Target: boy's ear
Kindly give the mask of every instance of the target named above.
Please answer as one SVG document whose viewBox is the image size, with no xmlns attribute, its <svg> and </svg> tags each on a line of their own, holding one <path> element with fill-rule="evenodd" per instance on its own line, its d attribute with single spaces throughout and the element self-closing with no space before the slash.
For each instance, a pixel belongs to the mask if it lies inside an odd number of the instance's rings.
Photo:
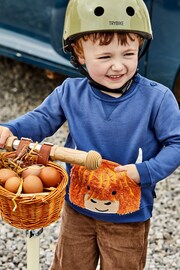
<svg viewBox="0 0 180 270">
<path fill-rule="evenodd" d="M 78 56 L 78 60 L 81 65 L 84 65 L 85 64 L 85 60 L 84 57 L 82 57 Z"/>
<path fill-rule="evenodd" d="M 75 54 L 77 58 L 79 63 L 83 65 L 84 63 L 85 65 L 85 61 L 84 57 L 83 52 L 79 52 L 74 44 L 71 44 L 71 45 L 73 48 Z"/>
</svg>

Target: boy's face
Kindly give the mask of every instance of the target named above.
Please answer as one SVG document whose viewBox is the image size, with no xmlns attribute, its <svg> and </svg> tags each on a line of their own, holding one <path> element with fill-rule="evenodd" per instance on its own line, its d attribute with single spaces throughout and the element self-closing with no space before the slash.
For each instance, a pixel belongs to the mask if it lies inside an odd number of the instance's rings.
<svg viewBox="0 0 180 270">
<path fill-rule="evenodd" d="M 138 58 L 139 42 L 137 37 L 132 34 L 134 41 L 133 41 L 128 38 L 128 43 L 125 45 L 121 45 L 116 35 L 115 36 L 112 41 L 109 45 L 102 45 L 100 46 L 98 42 L 94 43 L 90 40 L 86 41 L 82 40 L 83 56 L 78 58 L 81 64 L 85 64 L 91 78 L 96 82 L 110 89 L 115 89 L 119 88 L 125 84 L 135 73 L 137 68 L 138 62 Z"/>
</svg>

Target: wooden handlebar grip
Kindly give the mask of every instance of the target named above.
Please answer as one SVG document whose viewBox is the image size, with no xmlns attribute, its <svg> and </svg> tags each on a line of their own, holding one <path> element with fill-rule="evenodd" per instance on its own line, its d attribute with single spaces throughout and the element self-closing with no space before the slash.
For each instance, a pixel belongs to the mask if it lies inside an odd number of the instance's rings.
<svg viewBox="0 0 180 270">
<path fill-rule="evenodd" d="M 63 147 L 55 146 L 57 145 L 53 146 L 51 150 L 50 155 L 51 160 L 59 160 L 65 162 L 79 165 L 86 166 L 87 169 L 91 170 L 96 169 L 101 165 L 102 159 L 101 155 L 97 152 L 95 151 L 91 151 L 87 152 L 73 149 Z"/>
<path fill-rule="evenodd" d="M 96 169 L 101 165 L 102 159 L 101 155 L 97 152 L 95 151 L 91 151 L 87 152 L 79 150 L 69 148 L 61 147 L 57 145 L 53 145 L 50 152 L 50 158 L 53 162 L 53 160 L 58 160 L 64 162 L 70 163 L 71 164 L 75 164 L 79 165 L 86 166 L 87 169 L 91 170 Z M 5 149 L 9 151 L 13 151 L 13 149 L 17 149 L 18 146 L 20 142 L 15 136 L 11 136 L 13 137 L 9 137 L 6 141 Z M 39 145 L 35 145 L 35 143 L 30 143 L 29 146 L 31 148 L 35 147 L 36 150 L 39 151 L 42 145 L 38 144 Z"/>
<path fill-rule="evenodd" d="M 11 137 L 8 137 L 6 141 L 5 146 L 4 146 L 7 151 L 9 152 L 14 150 L 14 149 L 13 145 L 15 140 L 17 140 L 17 137 L 13 136 L 9 136 Z"/>
</svg>

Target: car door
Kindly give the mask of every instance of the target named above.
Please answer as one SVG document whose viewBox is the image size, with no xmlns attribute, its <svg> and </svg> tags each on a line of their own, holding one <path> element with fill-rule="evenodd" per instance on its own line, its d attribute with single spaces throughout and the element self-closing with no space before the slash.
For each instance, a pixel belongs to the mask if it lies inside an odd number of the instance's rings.
<svg viewBox="0 0 180 270">
<path fill-rule="evenodd" d="M 150 45 L 146 59 L 145 76 L 164 84 L 173 90 L 173 86 L 177 77 L 180 64 L 180 36 L 179 32 L 180 26 L 180 0 L 175 0 L 171 1 L 167 0 L 154 0 L 149 1 L 145 1 L 150 11 L 153 33 L 153 40 Z"/>
</svg>

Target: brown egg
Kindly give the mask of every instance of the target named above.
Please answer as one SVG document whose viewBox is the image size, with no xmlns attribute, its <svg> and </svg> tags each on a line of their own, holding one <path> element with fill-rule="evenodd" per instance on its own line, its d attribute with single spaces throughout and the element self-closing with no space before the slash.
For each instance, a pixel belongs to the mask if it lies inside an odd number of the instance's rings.
<svg viewBox="0 0 180 270">
<path fill-rule="evenodd" d="M 27 166 L 26 171 L 25 169 L 22 173 L 22 178 L 24 178 L 31 174 L 32 175 L 34 175 L 39 176 L 41 169 L 45 166 L 41 165 L 32 165 L 28 167 Z"/>
<path fill-rule="evenodd" d="M 0 182 L 1 184 L 5 184 L 6 180 L 11 177 L 16 176 L 18 175 L 13 171 L 11 169 L 3 168 L 1 169 L 0 170 Z"/>
<path fill-rule="evenodd" d="M 55 187 L 59 184 L 61 180 L 61 176 L 59 172 L 54 168 L 49 166 L 47 166 L 43 168 L 42 169 L 39 176 L 41 179 L 45 188 L 46 186 L 47 188 L 51 187 Z"/>
<path fill-rule="evenodd" d="M 28 176 L 24 178 L 23 187 L 23 192 L 26 193 L 39 193 L 43 192 L 43 184 L 41 180 L 38 176 L 32 175 L 28 175 Z"/>
<path fill-rule="evenodd" d="M 20 185 L 21 181 L 21 179 L 19 177 L 15 176 L 8 178 L 5 183 L 5 187 L 4 185 L 5 189 L 6 189 L 11 192 L 16 193 Z"/>
</svg>

